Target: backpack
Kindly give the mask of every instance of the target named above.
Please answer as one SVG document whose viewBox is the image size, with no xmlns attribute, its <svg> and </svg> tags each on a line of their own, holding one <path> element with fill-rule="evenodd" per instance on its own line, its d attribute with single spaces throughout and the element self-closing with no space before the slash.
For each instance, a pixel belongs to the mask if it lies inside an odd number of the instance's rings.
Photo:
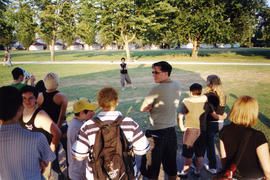
<svg viewBox="0 0 270 180">
<path fill-rule="evenodd" d="M 134 168 L 133 166 L 134 162 L 134 158 L 130 149 L 130 144 L 126 138 L 120 126 L 121 123 L 124 117 L 118 116 L 116 120 L 110 124 L 106 124 L 101 121 L 98 117 L 94 117 L 93 120 L 98 127 L 100 128 L 96 135 L 95 139 L 95 143 L 92 148 L 91 158 L 90 166 L 92 167 L 93 175 L 95 180 L 130 180 L 135 179 L 134 172 Z"/>
</svg>

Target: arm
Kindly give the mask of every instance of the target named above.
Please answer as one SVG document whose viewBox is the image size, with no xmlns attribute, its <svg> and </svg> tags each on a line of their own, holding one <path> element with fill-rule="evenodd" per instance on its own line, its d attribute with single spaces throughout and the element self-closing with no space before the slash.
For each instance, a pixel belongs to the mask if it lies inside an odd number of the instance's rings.
<svg viewBox="0 0 270 180">
<path fill-rule="evenodd" d="M 152 110 L 154 101 L 158 96 L 156 93 L 156 95 L 152 95 L 151 93 L 151 91 L 147 97 L 146 96 L 141 106 L 140 111 L 143 112 L 150 112 Z"/>
<path fill-rule="evenodd" d="M 44 98 L 42 93 L 39 93 L 37 100 L 37 105 L 40 106 L 43 104 Z"/>
<path fill-rule="evenodd" d="M 184 118 L 184 114 L 180 113 L 178 115 L 178 124 L 180 128 L 180 129 L 182 132 L 186 131 L 187 128 L 184 126 L 183 120 Z"/>
<path fill-rule="evenodd" d="M 221 160 L 222 168 L 224 168 L 226 163 L 226 153 L 223 141 L 221 139 L 220 142 L 220 154 Z"/>
<path fill-rule="evenodd" d="M 212 112 L 211 115 L 214 119 L 219 120 L 223 120 L 227 117 L 227 113 L 225 112 L 221 115 L 215 113 L 217 112 Z"/>
<path fill-rule="evenodd" d="M 60 128 L 61 127 L 63 122 L 65 122 L 65 118 L 66 118 L 65 116 L 68 102 L 68 98 L 67 98 L 66 94 L 62 93 L 58 93 L 57 95 L 60 103 L 61 109 L 60 108 L 60 113 L 58 118 L 57 125 Z"/>
<path fill-rule="evenodd" d="M 48 132 L 48 133 L 52 135 L 52 140 L 50 146 L 50 147 L 54 153 L 59 143 L 61 136 L 62 135 L 60 130 L 57 126 L 51 119 L 46 112 L 42 110 L 37 114 L 35 122 L 35 126 L 38 128 L 41 128 Z"/>
<path fill-rule="evenodd" d="M 261 165 L 264 172 L 264 174 L 267 180 L 270 180 L 270 162 L 269 147 L 267 143 L 265 143 L 261 145 L 256 148 L 256 152 Z"/>
<path fill-rule="evenodd" d="M 35 86 L 35 82 L 34 84 L 35 80 L 35 77 L 36 76 L 32 75 L 30 77 L 31 86 Z"/>
</svg>

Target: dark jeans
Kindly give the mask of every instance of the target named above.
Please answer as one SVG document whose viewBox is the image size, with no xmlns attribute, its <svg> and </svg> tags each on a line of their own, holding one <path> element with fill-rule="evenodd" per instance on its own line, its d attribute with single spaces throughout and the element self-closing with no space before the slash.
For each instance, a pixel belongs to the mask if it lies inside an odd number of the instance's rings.
<svg viewBox="0 0 270 180">
<path fill-rule="evenodd" d="M 215 142 L 214 140 L 215 136 L 219 131 L 219 123 L 217 122 L 208 122 L 207 125 L 207 156 L 209 163 L 209 168 L 214 169 L 216 169 L 216 157 L 215 146 Z"/>
</svg>

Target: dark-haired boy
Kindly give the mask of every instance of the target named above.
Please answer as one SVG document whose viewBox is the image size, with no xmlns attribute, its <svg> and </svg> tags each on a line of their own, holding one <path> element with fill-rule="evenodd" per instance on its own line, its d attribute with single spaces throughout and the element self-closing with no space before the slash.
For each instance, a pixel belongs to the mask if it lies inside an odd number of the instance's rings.
<svg viewBox="0 0 270 180">
<path fill-rule="evenodd" d="M 77 180 L 86 179 L 85 173 L 86 171 L 86 160 L 82 161 L 78 161 L 72 158 L 72 146 L 75 141 L 76 141 L 77 137 L 78 134 L 81 127 L 85 121 L 90 119 L 94 117 L 95 113 L 94 111 L 98 108 L 98 104 L 92 103 L 87 99 L 83 98 L 74 103 L 73 108 L 74 114 L 74 118 L 70 121 L 67 132 L 67 147 L 68 159 L 69 167 L 68 171 L 69 175 L 69 178 L 73 180 Z"/>
<path fill-rule="evenodd" d="M 31 86 L 34 86 L 35 77 L 32 74 L 31 76 L 27 73 L 26 73 L 24 69 L 20 67 L 17 67 L 12 70 L 13 82 L 9 85 L 16 88 L 19 90 L 23 87 L 26 86 L 29 80 L 31 81 Z M 25 81 L 24 82 L 24 83 L 21 82 Z"/>
</svg>

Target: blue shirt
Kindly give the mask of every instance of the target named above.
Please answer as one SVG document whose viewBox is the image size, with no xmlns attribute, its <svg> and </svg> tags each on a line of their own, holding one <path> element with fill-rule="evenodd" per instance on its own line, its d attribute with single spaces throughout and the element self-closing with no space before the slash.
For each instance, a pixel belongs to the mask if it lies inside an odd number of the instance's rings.
<svg viewBox="0 0 270 180">
<path fill-rule="evenodd" d="M 47 162 L 55 160 L 55 154 L 51 150 L 47 141 L 46 137 L 42 134 L 38 132 L 31 132 L 22 128 L 18 123 L 13 124 L 0 125 L 0 179 L 9 180 L 23 179 L 28 180 L 38 180 L 43 179 L 40 169 L 40 160 Z"/>
</svg>

